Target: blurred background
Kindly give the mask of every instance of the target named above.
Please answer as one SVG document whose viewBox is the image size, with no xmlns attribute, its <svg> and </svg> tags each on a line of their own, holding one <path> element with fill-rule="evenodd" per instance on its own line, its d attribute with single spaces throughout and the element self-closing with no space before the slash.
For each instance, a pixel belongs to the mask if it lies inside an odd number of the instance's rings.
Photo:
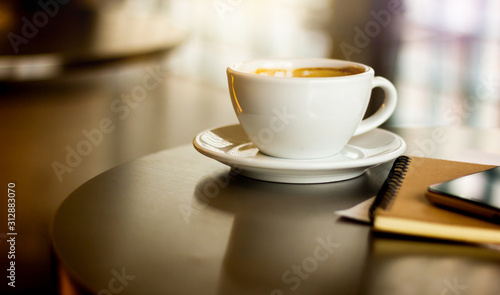
<svg viewBox="0 0 500 295">
<path fill-rule="evenodd" d="M 50 246 L 50 221 L 61 202 L 75 189 L 89 179 L 119 164 L 145 155 L 191 142 L 194 136 L 202 130 L 236 122 L 227 91 L 225 69 L 228 65 L 248 59 L 271 57 L 326 57 L 358 61 L 372 66 L 376 73 L 393 81 L 399 93 L 399 106 L 386 127 L 391 128 L 430 128 L 438 126 L 460 126 L 470 128 L 499 128 L 500 122 L 500 1 L 492 0 L 251 0 L 2 0 L 0 4 L 0 168 L 0 178 L 4 187 L 10 182 L 16 183 L 16 289 L 7 289 L 6 276 L 1 276 L 1 290 L 21 294 L 48 292 L 56 293 L 61 282 Z M 0 262 L 2 268 L 7 266 L 7 195 L 0 204 Z M 369 109 L 376 109 L 382 99 L 376 90 Z"/>
</svg>

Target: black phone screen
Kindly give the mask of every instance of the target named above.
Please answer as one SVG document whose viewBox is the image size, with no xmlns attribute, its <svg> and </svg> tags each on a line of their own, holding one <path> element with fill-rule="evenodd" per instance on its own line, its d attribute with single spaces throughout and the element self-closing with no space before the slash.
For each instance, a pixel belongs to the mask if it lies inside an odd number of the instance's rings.
<svg viewBox="0 0 500 295">
<path fill-rule="evenodd" d="M 500 210 L 500 167 L 496 167 L 491 169 L 461 177 L 445 182 L 432 185 L 428 188 L 432 192 L 439 193 L 469 201 L 493 209 Z"/>
</svg>

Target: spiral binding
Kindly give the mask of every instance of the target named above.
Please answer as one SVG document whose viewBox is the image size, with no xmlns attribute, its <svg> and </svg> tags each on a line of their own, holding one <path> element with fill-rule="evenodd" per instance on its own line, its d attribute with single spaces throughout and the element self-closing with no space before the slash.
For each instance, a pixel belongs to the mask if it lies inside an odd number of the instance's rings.
<svg viewBox="0 0 500 295">
<path fill-rule="evenodd" d="M 391 204 L 399 189 L 403 181 L 411 161 L 411 158 L 407 156 L 400 156 L 395 160 L 393 165 L 386 179 L 377 194 L 374 201 L 369 210 L 369 216 L 372 223 L 375 217 L 374 213 L 377 208 L 381 208 L 386 209 Z"/>
</svg>

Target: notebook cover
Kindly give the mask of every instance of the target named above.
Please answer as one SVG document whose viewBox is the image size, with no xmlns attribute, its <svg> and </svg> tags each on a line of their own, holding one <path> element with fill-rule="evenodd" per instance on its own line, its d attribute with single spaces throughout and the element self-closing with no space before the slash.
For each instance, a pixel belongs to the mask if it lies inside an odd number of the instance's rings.
<svg viewBox="0 0 500 295">
<path fill-rule="evenodd" d="M 472 242 L 487 242 L 500 243 L 500 225 L 437 207 L 431 204 L 425 197 L 425 193 L 429 185 L 453 179 L 458 177 L 492 168 L 497 166 L 485 165 L 418 157 L 410 157 L 402 156 L 396 160 L 386 181 L 379 192 L 371 209 L 371 214 L 374 230 L 380 231 L 435 238 Z"/>
</svg>

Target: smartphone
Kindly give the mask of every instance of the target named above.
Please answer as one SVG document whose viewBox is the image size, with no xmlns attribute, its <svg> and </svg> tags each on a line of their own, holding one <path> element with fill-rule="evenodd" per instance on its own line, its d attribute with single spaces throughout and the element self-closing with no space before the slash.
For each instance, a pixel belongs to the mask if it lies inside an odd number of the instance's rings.
<svg viewBox="0 0 500 295">
<path fill-rule="evenodd" d="M 436 205 L 449 209 L 470 215 L 496 223 L 500 223 L 500 167 L 490 169 L 475 173 L 444 182 L 430 185 L 426 193 L 427 199 Z"/>
</svg>

